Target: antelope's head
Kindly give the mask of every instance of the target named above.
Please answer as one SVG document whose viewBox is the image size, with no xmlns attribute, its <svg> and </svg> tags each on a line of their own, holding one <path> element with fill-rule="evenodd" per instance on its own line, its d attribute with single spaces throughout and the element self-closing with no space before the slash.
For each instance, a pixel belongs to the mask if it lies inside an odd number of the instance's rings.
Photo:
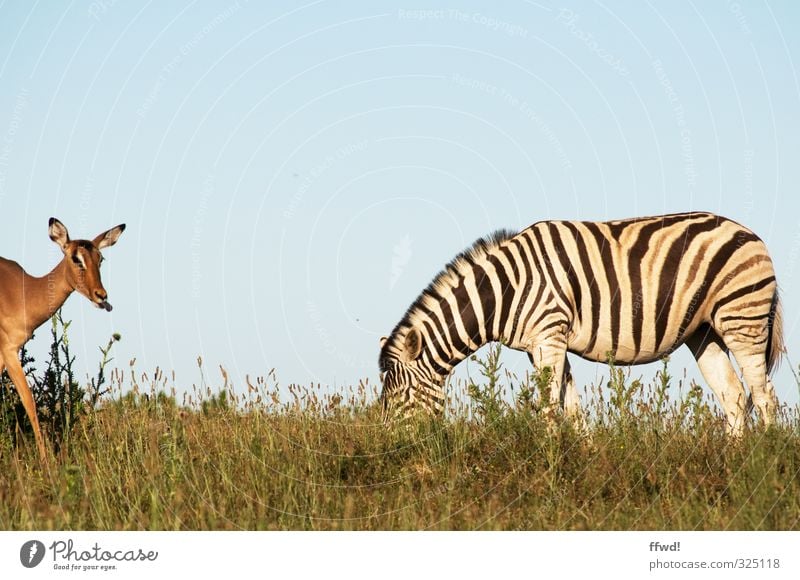
<svg viewBox="0 0 800 580">
<path fill-rule="evenodd" d="M 92 240 L 71 240 L 66 227 L 57 218 L 49 218 L 49 236 L 63 251 L 66 270 L 66 278 L 71 287 L 89 299 L 96 307 L 111 311 L 112 307 L 107 301 L 108 295 L 102 283 L 100 273 L 100 265 L 104 259 L 100 251 L 104 248 L 114 245 L 125 228 L 125 224 L 119 225 L 99 235 Z"/>
</svg>

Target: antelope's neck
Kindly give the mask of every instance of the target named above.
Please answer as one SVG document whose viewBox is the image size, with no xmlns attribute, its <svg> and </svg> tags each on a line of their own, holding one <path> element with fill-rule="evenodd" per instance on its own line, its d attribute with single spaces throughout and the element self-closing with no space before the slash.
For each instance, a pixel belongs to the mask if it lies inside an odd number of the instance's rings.
<svg viewBox="0 0 800 580">
<path fill-rule="evenodd" d="M 65 264 L 63 260 L 45 276 L 39 277 L 25 276 L 23 292 L 24 307 L 26 326 L 30 333 L 51 317 L 64 303 L 74 289 L 67 279 Z"/>
</svg>

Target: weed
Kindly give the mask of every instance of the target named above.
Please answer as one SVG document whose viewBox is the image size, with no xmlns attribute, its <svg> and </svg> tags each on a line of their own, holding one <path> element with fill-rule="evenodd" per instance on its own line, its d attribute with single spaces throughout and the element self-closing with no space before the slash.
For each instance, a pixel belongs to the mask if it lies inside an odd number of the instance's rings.
<svg viewBox="0 0 800 580">
<path fill-rule="evenodd" d="M 20 352 L 20 359 L 36 403 L 38 416 L 44 434 L 48 439 L 57 453 L 82 417 L 96 406 L 103 392 L 101 388 L 105 382 L 105 368 L 110 361 L 109 354 L 113 343 L 121 338 L 115 333 L 105 349 L 100 349 L 103 354 L 97 376 L 91 379 L 87 390 L 82 387 L 76 379 L 74 371 L 75 358 L 70 349 L 68 331 L 71 321 L 64 321 L 60 309 L 51 318 L 51 343 L 46 367 L 40 375 L 37 371 L 34 360 L 23 346 Z M 0 383 L 0 437 L 5 436 L 7 445 L 12 446 L 16 443 L 18 434 L 30 434 L 32 430 L 20 400 L 7 373 L 3 372 Z"/>
<path fill-rule="evenodd" d="M 487 381 L 485 385 L 479 385 L 470 380 L 466 391 L 474 404 L 474 414 L 479 420 L 490 424 L 495 422 L 501 418 L 506 407 L 502 398 L 501 387 L 501 373 L 502 365 L 500 358 L 502 346 L 499 342 L 490 347 L 486 359 L 481 359 L 474 355 L 470 359 L 477 363 L 481 374 Z"/>
</svg>

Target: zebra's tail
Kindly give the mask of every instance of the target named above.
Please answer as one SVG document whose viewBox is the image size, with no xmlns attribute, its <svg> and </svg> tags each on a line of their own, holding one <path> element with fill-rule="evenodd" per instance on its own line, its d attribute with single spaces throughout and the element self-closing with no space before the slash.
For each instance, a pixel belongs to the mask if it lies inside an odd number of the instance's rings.
<svg viewBox="0 0 800 580">
<path fill-rule="evenodd" d="M 777 286 L 773 297 L 769 316 L 767 350 L 766 349 L 767 371 L 769 375 L 777 367 L 785 350 L 785 346 L 783 334 L 782 313 L 782 309 L 779 297 Z"/>
</svg>

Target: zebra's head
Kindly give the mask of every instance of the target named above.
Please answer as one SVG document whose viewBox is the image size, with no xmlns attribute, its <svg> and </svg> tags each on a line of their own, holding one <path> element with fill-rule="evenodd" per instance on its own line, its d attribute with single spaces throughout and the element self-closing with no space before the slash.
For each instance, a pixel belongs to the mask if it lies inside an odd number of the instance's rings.
<svg viewBox="0 0 800 580">
<path fill-rule="evenodd" d="M 445 377 L 435 372 L 423 354 L 423 339 L 421 333 L 414 328 L 397 329 L 390 338 L 381 338 L 381 347 L 380 365 L 382 386 L 381 398 L 384 422 L 408 418 L 419 409 L 433 415 L 439 415 L 443 412 L 445 399 L 443 386 Z"/>
</svg>

